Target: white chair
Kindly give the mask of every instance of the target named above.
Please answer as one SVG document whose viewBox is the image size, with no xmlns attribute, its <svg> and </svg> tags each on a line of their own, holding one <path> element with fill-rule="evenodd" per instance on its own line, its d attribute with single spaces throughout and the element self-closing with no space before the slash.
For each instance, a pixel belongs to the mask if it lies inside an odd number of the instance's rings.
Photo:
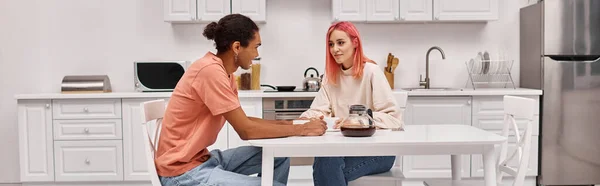
<svg viewBox="0 0 600 186">
<path fill-rule="evenodd" d="M 509 128 L 513 128 L 517 147 L 507 159 L 508 141 L 500 145 L 501 149 L 497 161 L 497 182 L 499 186 L 501 184 L 504 173 L 514 176 L 513 186 L 522 186 L 524 183 L 527 170 L 529 164 L 531 147 L 534 113 L 536 106 L 537 108 L 536 101 L 533 99 L 513 96 L 504 96 L 504 125 L 502 135 L 508 138 L 509 136 Z M 434 180 L 423 182 L 427 186 L 484 186 L 483 180 Z M 525 125 L 525 130 L 520 132 L 515 119 L 522 119 L 527 121 Z M 515 158 L 518 158 L 518 166 L 515 168 L 509 166 L 507 163 Z"/>
<path fill-rule="evenodd" d="M 144 148 L 145 148 L 146 161 L 151 182 L 153 186 L 162 186 L 159 179 L 154 161 L 154 157 L 156 150 L 158 147 L 158 142 L 162 120 L 163 116 L 165 112 L 165 101 L 161 99 L 160 100 L 156 100 L 144 102 L 140 104 L 141 108 L 142 126 L 143 141 L 145 142 Z M 156 126 L 154 131 L 153 131 L 149 131 L 149 126 L 153 120 Z M 154 136 L 150 134 L 154 132 Z"/>
<path fill-rule="evenodd" d="M 357 182 L 361 182 L 386 181 L 396 181 L 398 186 L 402 184 L 397 182 L 405 179 L 405 177 L 402 171 L 402 168 L 400 163 L 402 159 L 402 156 L 396 156 L 396 161 L 394 166 L 390 171 L 378 174 L 364 176 L 356 180 Z M 403 113 L 403 117 L 405 117 L 404 115 L 407 103 L 408 96 L 407 92 L 399 92 L 394 93 L 398 105 Z"/>
</svg>

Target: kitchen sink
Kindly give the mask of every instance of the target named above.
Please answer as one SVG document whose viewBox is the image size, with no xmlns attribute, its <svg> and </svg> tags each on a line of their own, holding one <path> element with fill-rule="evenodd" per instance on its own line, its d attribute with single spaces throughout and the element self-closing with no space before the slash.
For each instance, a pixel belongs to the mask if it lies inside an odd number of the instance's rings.
<svg viewBox="0 0 600 186">
<path fill-rule="evenodd" d="M 402 88 L 402 90 L 411 91 L 462 91 L 462 89 L 456 88 L 431 88 L 427 89 L 423 88 L 419 87 L 421 88 Z"/>
</svg>

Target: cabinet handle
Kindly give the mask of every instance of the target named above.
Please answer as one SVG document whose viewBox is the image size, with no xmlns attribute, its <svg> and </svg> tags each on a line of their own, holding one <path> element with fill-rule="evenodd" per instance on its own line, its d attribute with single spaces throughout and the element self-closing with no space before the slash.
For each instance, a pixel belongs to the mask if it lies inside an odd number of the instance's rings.
<svg viewBox="0 0 600 186">
<path fill-rule="evenodd" d="M 85 133 L 89 133 L 89 128 L 85 128 L 84 131 Z"/>
<path fill-rule="evenodd" d="M 45 106 L 46 108 L 50 108 L 50 104 L 46 104 Z"/>
<path fill-rule="evenodd" d="M 337 17 L 335 17 L 334 20 L 337 21 L 340 19 Z"/>
<path fill-rule="evenodd" d="M 401 16 L 403 17 L 400 17 L 401 20 L 405 20 L 405 17 Z"/>
<path fill-rule="evenodd" d="M 87 158 L 86 157 L 85 164 L 89 164 L 88 165 L 90 164 L 90 160 Z"/>
<path fill-rule="evenodd" d="M 88 108 L 84 108 L 84 110 L 83 108 L 84 112 L 88 112 L 89 111 Z"/>
<path fill-rule="evenodd" d="M 435 20 L 439 20 L 439 17 L 435 17 Z"/>
<path fill-rule="evenodd" d="M 470 101 L 469 99 L 467 102 L 467 105 L 471 105 L 472 103 L 471 99 Z"/>
</svg>

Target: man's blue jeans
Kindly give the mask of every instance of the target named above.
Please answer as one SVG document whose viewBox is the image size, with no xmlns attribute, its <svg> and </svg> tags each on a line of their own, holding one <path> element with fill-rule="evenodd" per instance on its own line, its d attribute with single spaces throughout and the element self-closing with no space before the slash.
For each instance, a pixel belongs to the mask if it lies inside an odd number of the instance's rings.
<svg viewBox="0 0 600 186">
<path fill-rule="evenodd" d="M 260 176 L 262 163 L 262 148 L 249 146 L 237 147 L 239 148 L 229 149 L 224 151 L 216 150 L 211 151 L 211 156 L 207 161 L 200 165 L 181 175 L 173 177 L 159 177 L 163 186 L 248 186 L 257 186 L 261 185 L 261 178 Z M 274 166 L 274 185 L 278 186 L 287 184 L 290 162 L 289 158 L 275 158 Z M 258 173 L 259 177 L 247 176 Z"/>
<path fill-rule="evenodd" d="M 313 174 L 314 186 L 347 186 L 349 181 L 355 180 L 363 176 L 368 175 L 386 172 L 390 170 L 393 166 L 395 161 L 395 156 L 369 156 L 367 157 L 316 157 L 313 166 Z"/>
</svg>

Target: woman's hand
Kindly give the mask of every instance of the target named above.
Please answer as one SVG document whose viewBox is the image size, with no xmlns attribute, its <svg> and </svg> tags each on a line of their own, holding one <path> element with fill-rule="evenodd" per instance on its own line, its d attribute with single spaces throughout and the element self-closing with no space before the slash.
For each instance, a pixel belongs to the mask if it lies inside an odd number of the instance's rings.
<svg viewBox="0 0 600 186">
<path fill-rule="evenodd" d="M 339 129 L 341 127 L 341 123 L 343 120 L 343 118 L 341 118 L 335 121 L 334 129 Z"/>
</svg>

